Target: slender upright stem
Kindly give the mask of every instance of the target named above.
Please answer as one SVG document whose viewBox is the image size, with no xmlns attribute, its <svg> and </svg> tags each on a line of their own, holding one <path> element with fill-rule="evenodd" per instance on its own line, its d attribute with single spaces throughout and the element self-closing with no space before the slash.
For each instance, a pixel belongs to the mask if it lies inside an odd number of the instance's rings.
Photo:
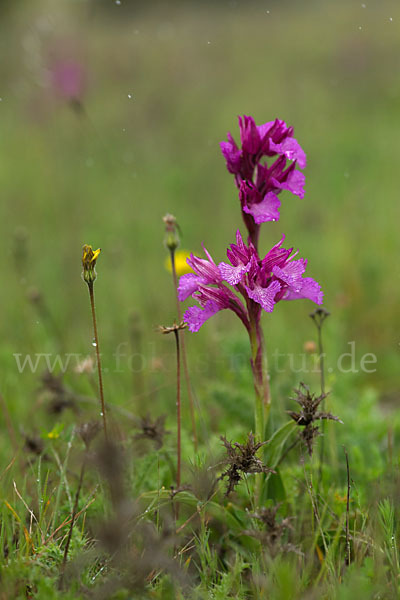
<svg viewBox="0 0 400 600">
<path fill-rule="evenodd" d="M 318 344 L 319 348 L 320 366 L 320 378 L 321 394 L 325 394 L 325 366 L 323 349 L 322 334 L 322 324 L 318 329 Z"/>
<path fill-rule="evenodd" d="M 267 365 L 263 332 L 261 327 L 260 316 L 258 309 L 256 313 L 254 310 L 249 310 L 250 318 L 250 331 L 249 331 L 251 347 L 251 364 L 253 375 L 255 394 L 255 436 L 258 441 L 265 441 L 265 429 L 269 414 L 271 402 L 269 380 Z M 256 475 L 255 502 L 259 505 L 261 501 L 263 474 Z"/>
<path fill-rule="evenodd" d="M 190 408 L 192 426 L 194 449 L 196 453 L 198 444 L 196 422 L 195 417 L 194 402 L 187 361 L 184 331 L 178 332 L 181 337 L 181 345 L 182 361 L 188 396 Z M 170 248 L 170 255 L 171 267 L 175 291 L 177 314 L 178 322 L 181 323 L 181 312 L 180 303 L 178 295 L 178 286 L 175 262 L 175 249 Z"/>
<path fill-rule="evenodd" d="M 104 433 L 106 440 L 108 440 L 107 429 L 106 412 L 105 407 L 103 387 L 102 374 L 101 364 L 97 326 L 94 297 L 94 287 L 93 282 L 88 282 L 88 286 L 91 306 L 93 325 L 95 347 L 96 351 L 97 365 L 98 374 L 99 390 L 101 406 L 101 414 L 103 422 Z"/>
<path fill-rule="evenodd" d="M 59 583 L 59 587 L 62 588 L 69 549 L 72 535 L 73 528 L 75 523 L 76 516 L 78 511 L 78 506 L 80 494 L 83 482 L 85 469 L 86 465 L 86 452 L 81 468 L 78 486 L 76 491 L 73 509 L 72 512 L 69 530 L 62 563 Z"/>
<path fill-rule="evenodd" d="M 325 395 L 325 366 L 323 346 L 322 335 L 322 322 L 317 326 L 318 332 L 318 345 L 319 357 L 320 377 L 320 381 L 321 395 Z M 322 437 L 321 435 L 320 457 L 319 476 L 319 481 L 323 480 L 322 479 L 322 470 L 324 461 L 325 447 L 325 421 L 322 419 L 321 428 Z M 323 411 L 325 407 L 325 400 L 323 400 L 321 407 Z"/>
<path fill-rule="evenodd" d="M 177 475 L 176 477 L 177 489 L 179 489 L 181 482 L 181 385 L 180 380 L 181 376 L 180 361 L 180 339 L 179 332 L 176 328 L 174 331 L 176 343 L 177 367 L 177 397 L 176 401 L 177 413 Z"/>
<path fill-rule="evenodd" d="M 264 441 L 265 429 L 269 414 L 271 401 L 268 371 L 265 350 L 265 344 L 260 318 L 251 320 L 250 329 L 251 355 L 251 364 L 252 368 L 256 400 L 255 405 L 255 434 L 259 441 Z"/>
</svg>

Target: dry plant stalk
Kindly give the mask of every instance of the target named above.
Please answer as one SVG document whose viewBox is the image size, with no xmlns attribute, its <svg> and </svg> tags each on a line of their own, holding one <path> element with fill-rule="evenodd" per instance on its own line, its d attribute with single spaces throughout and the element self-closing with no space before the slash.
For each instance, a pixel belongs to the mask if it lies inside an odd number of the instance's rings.
<svg viewBox="0 0 400 600">
<path fill-rule="evenodd" d="M 179 490 L 181 483 L 181 372 L 180 363 L 181 365 L 180 339 L 179 332 L 187 327 L 183 320 L 179 325 L 175 323 L 170 327 L 160 326 L 159 331 L 164 334 L 174 333 L 176 344 L 177 368 L 177 398 L 176 402 L 177 412 L 177 472 L 176 481 L 177 489 Z"/>
<path fill-rule="evenodd" d="M 104 433 L 106 440 L 108 439 L 106 413 L 104 398 L 101 363 L 99 345 L 94 296 L 94 282 L 97 276 L 95 268 L 96 262 L 101 250 L 100 248 L 93 252 L 92 246 L 84 244 L 83 249 L 82 261 L 83 269 L 83 278 L 88 286 L 91 308 L 93 324 L 94 338 L 94 343 L 96 351 L 97 364 L 99 388 L 101 407 L 101 415 L 103 422 Z"/>
<path fill-rule="evenodd" d="M 182 318 L 180 303 L 178 295 L 178 284 L 175 261 L 175 252 L 179 245 L 180 241 L 177 231 L 179 227 L 174 216 L 170 214 L 166 214 L 163 218 L 166 228 L 166 235 L 165 244 L 170 254 L 170 259 L 173 281 L 175 292 L 177 316 L 178 321 L 181 322 Z M 189 401 L 192 426 L 194 449 L 197 453 L 198 441 L 194 405 L 194 400 L 191 385 L 188 367 L 184 335 L 180 334 L 180 344 L 182 357 L 182 361 L 187 390 Z"/>
</svg>

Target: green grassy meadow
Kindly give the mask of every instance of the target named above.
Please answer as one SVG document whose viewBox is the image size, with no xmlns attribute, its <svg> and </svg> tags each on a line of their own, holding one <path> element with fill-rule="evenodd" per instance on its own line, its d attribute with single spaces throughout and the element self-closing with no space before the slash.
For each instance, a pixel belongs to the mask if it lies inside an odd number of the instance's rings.
<svg viewBox="0 0 400 600">
<path fill-rule="evenodd" d="M 289 1 L 156 3 L 40 0 L 0 4 L 0 184 L 0 271 L 2 275 L 0 334 L 0 598 L 177 598 L 182 599 L 399 598 L 399 322 L 399 221 L 397 157 L 400 122 L 400 7 L 394 2 Z M 163 215 L 174 213 L 181 228 L 181 248 L 199 254 L 203 242 L 216 261 L 221 261 L 239 226 L 244 234 L 236 188 L 218 146 L 229 130 L 238 141 L 237 115 L 252 115 L 259 124 L 277 117 L 294 126 L 295 136 L 307 153 L 306 194 L 303 201 L 283 191 L 280 222 L 262 225 L 260 251 L 269 250 L 282 236 L 308 260 L 307 273 L 321 283 L 329 316 L 322 332 L 326 357 L 327 408 L 345 423 L 325 423 L 323 465 L 319 437 L 312 459 L 297 447 L 285 454 L 296 435 L 293 427 L 281 433 L 262 455 L 279 469 L 264 486 L 264 505 L 277 508 L 277 530 L 254 517 L 254 475 L 249 475 L 227 499 L 224 482 L 211 483 L 225 468 L 221 435 L 242 443 L 253 426 L 253 390 L 246 333 L 229 310 L 218 314 L 196 334 L 184 332 L 189 369 L 195 395 L 199 448 L 194 453 L 187 393 L 183 384 L 183 490 L 172 499 L 170 489 L 175 483 L 176 397 L 175 347 L 173 337 L 160 335 L 158 325 L 170 326 L 177 317 L 172 277 L 166 268 Z M 272 402 L 268 439 L 288 421 L 287 409 L 294 409 L 293 390 L 302 380 L 319 394 L 320 374 L 316 357 L 303 349 L 317 334 L 309 315 L 315 305 L 305 301 L 281 303 L 263 321 L 269 356 Z M 104 458 L 99 435 L 83 481 L 63 586 L 58 582 L 84 451 L 76 426 L 100 417 L 96 373 L 76 373 L 76 363 L 94 354 L 89 298 L 81 274 L 81 250 L 84 243 L 101 248 L 95 290 L 105 395 L 115 448 Z M 86 74 L 79 107 L 59 95 L 51 80 L 54 63 L 67 57 L 77 62 Z M 152 420 L 166 414 L 163 446 L 137 439 L 141 420 L 148 412 Z M 18 369 L 18 356 L 73 357 L 65 370 L 56 364 L 52 380 L 43 380 L 46 357 L 41 358 L 36 369 Z M 349 517 L 350 565 L 346 564 L 346 463 L 343 445 L 348 452 L 351 477 Z M 367 372 L 360 367 L 366 353 L 377 358 Z M 354 348 L 355 363 L 340 357 Z"/>
</svg>

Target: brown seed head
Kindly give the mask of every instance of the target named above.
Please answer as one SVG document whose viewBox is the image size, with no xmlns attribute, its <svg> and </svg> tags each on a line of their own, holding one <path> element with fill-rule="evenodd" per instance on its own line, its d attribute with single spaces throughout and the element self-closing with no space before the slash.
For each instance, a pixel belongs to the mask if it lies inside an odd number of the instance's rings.
<svg viewBox="0 0 400 600">
<path fill-rule="evenodd" d="M 187 324 L 183 321 L 182 320 L 180 324 L 178 324 L 174 323 L 173 325 L 168 327 L 160 325 L 158 328 L 158 331 L 163 334 L 167 334 L 181 330 L 183 330 L 187 328 Z"/>
</svg>

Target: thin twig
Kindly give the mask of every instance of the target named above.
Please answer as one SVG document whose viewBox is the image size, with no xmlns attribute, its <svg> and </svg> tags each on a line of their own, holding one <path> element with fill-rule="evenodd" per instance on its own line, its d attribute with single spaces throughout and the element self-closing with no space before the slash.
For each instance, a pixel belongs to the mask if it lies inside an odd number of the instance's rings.
<svg viewBox="0 0 400 600">
<path fill-rule="evenodd" d="M 99 385 L 99 389 L 101 405 L 101 414 L 103 422 L 104 434 L 107 441 L 108 441 L 107 427 L 106 416 L 106 412 L 104 398 L 102 375 L 101 361 L 100 356 L 98 335 L 97 326 L 94 297 L 94 287 L 93 282 L 88 282 L 88 286 L 91 306 L 93 325 L 95 347 L 96 351 L 97 365 Z"/>
<path fill-rule="evenodd" d="M 196 453 L 198 444 L 196 422 L 195 418 L 194 401 L 188 367 L 185 343 L 184 332 L 180 334 L 181 338 L 181 345 L 182 361 L 188 396 L 190 408 L 192 426 L 194 449 Z M 181 312 L 180 303 L 178 295 L 178 285 L 175 262 L 175 249 L 170 247 L 170 257 L 171 267 L 175 292 L 177 313 L 178 322 L 181 322 Z"/>
<path fill-rule="evenodd" d="M 67 517 L 49 536 L 45 541 L 43 545 L 45 546 L 52 541 L 52 540 L 61 529 L 67 525 L 71 523 L 71 518 Z M 89 502 L 85 505 L 85 507 L 78 512 L 75 516 L 75 520 L 89 508 L 93 502 L 97 499 L 95 498 L 91 498 Z M 89 497 L 94 494 L 97 490 L 98 489 L 98 485 L 96 485 Z"/>
<path fill-rule="evenodd" d="M 177 489 L 181 488 L 180 487 L 181 481 L 181 388 L 180 377 L 181 379 L 180 370 L 180 341 L 179 330 L 176 328 L 174 331 L 176 343 L 177 367 L 177 398 L 176 402 L 177 412 L 177 473 L 176 477 Z"/>
</svg>

